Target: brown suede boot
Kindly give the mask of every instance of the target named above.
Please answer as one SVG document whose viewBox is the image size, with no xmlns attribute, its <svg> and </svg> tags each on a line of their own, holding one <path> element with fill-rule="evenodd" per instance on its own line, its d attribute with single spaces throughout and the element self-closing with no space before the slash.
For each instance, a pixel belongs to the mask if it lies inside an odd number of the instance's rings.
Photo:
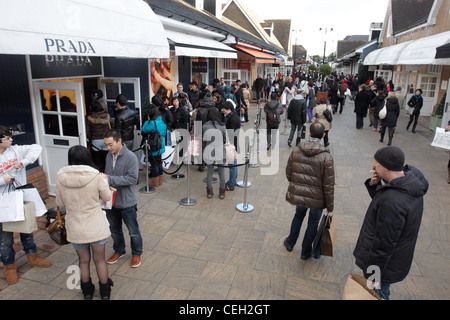
<svg viewBox="0 0 450 320">
<path fill-rule="evenodd" d="M 207 193 L 207 197 L 210 198 L 214 197 L 213 196 L 213 188 L 206 188 Z"/>
<path fill-rule="evenodd" d="M 162 184 L 163 175 L 160 175 L 158 178 L 158 186 L 161 186 Z"/>
<path fill-rule="evenodd" d="M 33 266 L 45 268 L 50 267 L 52 263 L 48 260 L 41 258 L 38 257 L 37 253 L 35 253 L 31 255 L 27 255 L 28 263 L 29 265 L 35 267 Z"/>
<path fill-rule="evenodd" d="M 16 264 L 14 264 L 12 265 L 4 266 L 5 270 L 6 280 L 10 285 L 18 282 L 18 276 L 16 268 Z"/>
<path fill-rule="evenodd" d="M 151 183 L 150 181 L 149 186 L 154 187 L 158 187 L 159 185 L 158 180 L 159 182 L 159 176 L 157 177 L 153 177 Z"/>
<path fill-rule="evenodd" d="M 224 199 L 225 197 L 225 193 L 226 189 L 225 188 L 221 189 L 223 188 L 219 188 L 219 197 L 220 199 Z"/>
</svg>

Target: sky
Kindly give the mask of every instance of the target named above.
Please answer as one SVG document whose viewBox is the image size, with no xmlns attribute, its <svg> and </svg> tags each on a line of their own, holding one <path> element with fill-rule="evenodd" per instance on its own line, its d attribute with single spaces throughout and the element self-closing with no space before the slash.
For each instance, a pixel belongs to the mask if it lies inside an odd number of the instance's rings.
<svg viewBox="0 0 450 320">
<path fill-rule="evenodd" d="M 324 51 L 324 43 L 326 39 L 326 55 L 336 51 L 337 41 L 342 40 L 348 35 L 369 35 L 370 22 L 384 22 L 384 20 L 389 0 L 339 0 L 241 0 L 245 5 L 263 19 L 292 19 L 292 26 L 291 30 L 302 30 L 292 33 L 292 44 L 295 45 L 295 34 L 297 34 L 297 44 L 304 46 L 309 56 L 316 54 L 322 56 Z M 324 30 L 327 28 L 327 32 L 326 37 L 324 31 L 319 31 L 320 27 Z M 223 0 L 224 4 L 229 1 Z M 329 31 L 332 27 L 334 31 Z"/>
</svg>

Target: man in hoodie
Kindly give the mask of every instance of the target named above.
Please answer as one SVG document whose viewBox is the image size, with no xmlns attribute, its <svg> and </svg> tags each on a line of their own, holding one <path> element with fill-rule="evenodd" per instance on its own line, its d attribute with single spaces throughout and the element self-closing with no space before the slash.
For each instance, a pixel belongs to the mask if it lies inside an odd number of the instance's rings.
<svg viewBox="0 0 450 320">
<path fill-rule="evenodd" d="M 309 208 L 309 214 L 308 223 L 302 244 L 301 259 L 305 260 L 313 255 L 312 248 L 313 242 L 317 232 L 317 228 L 322 215 L 323 209 L 327 208 L 327 214 L 331 214 L 334 209 L 334 188 L 335 184 L 334 161 L 329 149 L 324 146 L 322 140 L 325 135 L 325 126 L 319 122 L 314 122 L 310 127 L 309 140 L 300 142 L 298 146 L 294 148 L 288 160 L 286 168 L 286 175 L 289 185 L 285 200 L 296 207 L 295 215 L 292 221 L 289 235 L 284 241 L 284 245 L 287 251 L 291 252 L 298 239 L 302 223 Z M 319 258 L 315 254 L 313 258 Z"/>
<path fill-rule="evenodd" d="M 390 285 L 403 280 L 409 272 L 412 263 L 414 251 L 422 218 L 424 203 L 423 198 L 428 189 L 429 183 L 418 169 L 410 165 L 404 166 L 405 158 L 404 154 L 400 148 L 393 146 L 388 146 L 379 149 L 374 156 L 375 160 L 372 165 L 373 173 L 371 178 L 365 181 L 365 185 L 372 199 L 364 219 L 353 255 L 356 259 L 356 265 L 362 269 L 365 278 L 373 282 L 381 298 L 388 301 L 390 293 Z"/>
<path fill-rule="evenodd" d="M 291 101 L 288 107 L 287 113 L 287 117 L 291 123 L 291 127 L 290 134 L 288 140 L 288 144 L 291 148 L 291 143 L 293 139 L 296 129 L 297 131 L 297 135 L 296 146 L 300 142 L 301 136 L 302 128 L 304 124 L 307 120 L 307 113 L 306 102 L 303 96 L 303 89 L 298 89 L 295 96 Z"/>
<path fill-rule="evenodd" d="M 281 120 L 280 115 L 284 113 L 283 107 L 278 100 L 278 96 L 276 92 L 272 92 L 271 97 L 271 101 L 266 103 L 264 107 L 264 112 L 266 113 L 267 135 L 267 150 L 271 150 L 272 134 L 272 129 L 278 129 Z"/>
</svg>

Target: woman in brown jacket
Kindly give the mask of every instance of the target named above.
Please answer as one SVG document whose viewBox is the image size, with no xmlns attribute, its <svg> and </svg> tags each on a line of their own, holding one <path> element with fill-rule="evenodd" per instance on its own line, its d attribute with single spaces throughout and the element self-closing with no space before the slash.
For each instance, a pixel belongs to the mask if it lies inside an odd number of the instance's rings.
<svg viewBox="0 0 450 320">
<path fill-rule="evenodd" d="M 335 183 L 334 162 L 329 149 L 324 147 L 322 139 L 325 134 L 325 127 L 319 122 L 315 122 L 310 127 L 310 138 L 306 141 L 302 141 L 292 152 L 289 158 L 286 168 L 286 175 L 289 185 L 285 200 L 296 206 L 296 212 L 292 222 L 289 236 L 284 241 L 284 245 L 289 252 L 291 252 L 297 241 L 303 220 L 308 209 L 310 209 L 309 213 L 308 224 L 302 244 L 301 259 L 306 260 L 312 255 L 312 245 L 317 232 L 317 228 L 322 215 L 323 210 L 325 207 L 330 215 L 334 208 L 334 187 Z"/>
<path fill-rule="evenodd" d="M 89 150 L 82 146 L 74 146 L 69 149 L 68 160 L 69 165 L 60 169 L 57 175 L 56 192 L 56 202 L 58 206 L 65 206 L 66 212 L 65 218 L 67 233 L 67 240 L 72 243 L 78 255 L 82 290 L 86 300 L 92 300 L 95 289 L 90 277 L 90 271 L 91 249 L 99 280 L 100 292 L 103 300 L 109 299 L 110 289 L 112 282 L 108 277 L 108 271 L 105 256 L 105 245 L 110 233 L 109 225 L 106 215 L 101 206 L 100 200 L 107 201 L 111 200 L 111 192 L 107 182 L 95 167 Z"/>
<path fill-rule="evenodd" d="M 86 135 L 88 140 L 91 144 L 92 148 L 92 154 L 94 163 L 96 164 L 100 172 L 104 172 L 105 162 L 106 156 L 108 151 L 104 143 L 103 137 L 105 132 L 110 129 L 110 116 L 107 111 L 104 110 L 101 103 L 95 100 L 91 105 L 91 110 L 86 119 Z"/>
</svg>

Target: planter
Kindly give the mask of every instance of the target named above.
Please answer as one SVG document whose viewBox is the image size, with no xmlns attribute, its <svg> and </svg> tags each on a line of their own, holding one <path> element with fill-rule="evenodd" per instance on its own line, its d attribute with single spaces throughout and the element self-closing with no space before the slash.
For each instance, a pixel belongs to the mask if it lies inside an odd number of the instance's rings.
<svg viewBox="0 0 450 320">
<path fill-rule="evenodd" d="M 441 127 L 442 121 L 442 116 L 438 117 L 431 115 L 430 118 L 429 125 L 429 129 L 434 132 L 436 128 L 437 127 Z"/>
</svg>

